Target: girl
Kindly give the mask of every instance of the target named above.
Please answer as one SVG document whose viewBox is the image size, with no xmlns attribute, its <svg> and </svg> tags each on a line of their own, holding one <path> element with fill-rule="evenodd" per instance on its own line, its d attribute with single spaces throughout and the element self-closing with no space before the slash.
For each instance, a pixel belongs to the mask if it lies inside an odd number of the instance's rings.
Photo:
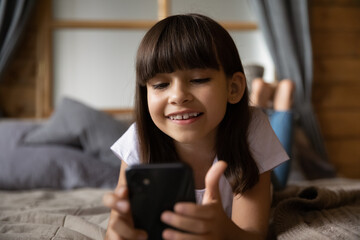
<svg viewBox="0 0 360 240">
<path fill-rule="evenodd" d="M 163 222 L 186 232 L 167 229 L 163 232 L 163 239 L 264 239 L 267 232 L 271 196 L 270 191 L 270 169 L 289 159 L 271 128 L 266 116 L 262 111 L 249 108 L 246 81 L 238 52 L 232 39 L 226 30 L 210 18 L 195 14 L 171 16 L 155 24 L 144 37 L 138 49 L 136 67 L 136 92 L 135 101 L 136 123 L 111 147 L 115 154 L 122 160 L 118 185 L 115 191 L 104 196 L 104 204 L 112 209 L 106 235 L 106 239 L 146 239 L 146 232 L 134 228 L 132 222 L 125 177 L 125 169 L 129 164 L 181 161 L 190 165 L 193 170 L 198 204 L 188 203 L 177 203 L 172 211 L 166 211 L 160 216 Z"/>
</svg>

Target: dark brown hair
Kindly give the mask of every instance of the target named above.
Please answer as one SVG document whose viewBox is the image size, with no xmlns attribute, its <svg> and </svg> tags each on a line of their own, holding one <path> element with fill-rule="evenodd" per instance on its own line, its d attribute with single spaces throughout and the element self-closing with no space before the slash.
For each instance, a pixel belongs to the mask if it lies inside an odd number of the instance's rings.
<svg viewBox="0 0 360 240">
<path fill-rule="evenodd" d="M 171 138 L 158 129 L 152 120 L 148 108 L 146 82 L 158 73 L 169 73 L 179 70 L 202 68 L 223 69 L 228 79 L 236 72 L 244 72 L 242 64 L 236 46 L 228 32 L 215 21 L 205 16 L 197 14 L 171 16 L 155 24 L 145 35 L 138 49 L 136 64 L 136 83 L 135 110 L 141 162 L 146 163 L 180 161 Z M 250 120 L 250 111 L 248 103 L 248 94 L 246 90 L 240 102 L 236 104 L 227 104 L 227 109 L 224 118 L 219 125 L 216 143 L 216 150 L 218 158 L 228 162 L 228 167 L 224 175 L 229 179 L 234 193 L 242 193 L 256 184 L 259 178 L 259 172 L 256 164 L 250 152 L 247 140 L 248 128 Z"/>
</svg>

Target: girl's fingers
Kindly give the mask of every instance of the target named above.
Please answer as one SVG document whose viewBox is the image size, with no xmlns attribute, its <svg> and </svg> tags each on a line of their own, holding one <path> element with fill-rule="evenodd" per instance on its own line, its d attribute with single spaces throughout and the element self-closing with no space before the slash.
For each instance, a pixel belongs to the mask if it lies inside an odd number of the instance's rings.
<svg viewBox="0 0 360 240">
<path fill-rule="evenodd" d="M 125 210 L 126 210 L 124 204 L 118 204 L 122 202 L 126 202 L 128 201 L 119 198 L 113 193 L 106 193 L 103 197 L 103 204 L 108 207 L 112 209 L 115 209 L 121 212 Z M 120 206 L 120 208 L 118 207 L 119 205 L 123 205 L 122 207 Z"/>
<path fill-rule="evenodd" d="M 208 171 L 205 178 L 205 189 L 206 189 L 203 197 L 202 204 L 206 204 L 211 203 L 215 201 L 221 202 L 221 197 L 219 189 L 219 182 L 221 177 L 224 173 L 227 167 L 227 163 L 224 161 L 219 161 L 212 165 L 212 166 Z"/>
<path fill-rule="evenodd" d="M 108 207 L 111 208 L 115 208 L 115 205 L 117 201 L 117 197 L 113 195 L 115 194 L 113 193 L 106 193 L 103 197 L 103 204 Z"/>
<path fill-rule="evenodd" d="M 113 209 L 116 208 L 116 204 L 118 201 L 125 200 L 127 201 L 128 199 L 128 194 L 127 187 L 121 187 L 112 192 L 106 193 L 103 197 L 103 204 L 108 207 Z"/>
<path fill-rule="evenodd" d="M 181 202 L 174 205 L 174 212 L 183 215 L 194 218 L 203 219 L 211 219 L 216 216 L 216 212 L 212 209 L 214 208 L 213 204 L 209 205 L 210 204 L 204 205 L 198 205 L 195 203 L 185 202 Z"/>
<path fill-rule="evenodd" d="M 112 209 L 112 210 L 116 210 L 116 211 L 120 216 L 125 217 L 130 215 L 130 204 L 128 200 L 126 199 L 119 198 L 117 194 L 116 196 L 116 193 L 108 193 L 103 196 L 103 204 L 108 207 Z"/>
<path fill-rule="evenodd" d="M 128 188 L 124 186 L 121 186 L 114 191 L 115 195 L 122 199 L 127 198 L 128 198 Z"/>
<path fill-rule="evenodd" d="M 178 239 L 198 240 L 204 240 L 204 239 L 208 240 L 212 238 L 208 235 L 196 235 L 188 233 L 182 232 L 177 231 L 172 229 L 165 229 L 162 235 L 163 239 L 167 240 Z"/>
<path fill-rule="evenodd" d="M 130 204 L 128 200 L 128 195 L 126 187 L 121 187 L 112 193 L 108 193 L 104 195 L 103 200 L 104 205 L 114 210 L 113 216 L 109 221 L 107 234 L 109 239 L 147 239 L 147 235 L 145 231 L 133 228 L 132 220 L 130 208 Z"/>
<path fill-rule="evenodd" d="M 118 220 L 110 223 L 109 226 L 110 230 L 109 233 L 110 237 L 112 235 L 114 239 L 147 239 L 147 233 L 144 231 L 139 229 L 135 229 L 131 226 L 125 221 Z M 120 236 L 121 233 L 121 238 Z"/>
<path fill-rule="evenodd" d="M 165 223 L 171 226 L 191 233 L 200 234 L 204 234 L 210 231 L 208 222 L 204 220 L 200 221 L 199 220 L 192 217 L 185 216 L 173 213 L 174 212 L 169 211 L 165 211 L 161 216 L 161 220 Z"/>
</svg>

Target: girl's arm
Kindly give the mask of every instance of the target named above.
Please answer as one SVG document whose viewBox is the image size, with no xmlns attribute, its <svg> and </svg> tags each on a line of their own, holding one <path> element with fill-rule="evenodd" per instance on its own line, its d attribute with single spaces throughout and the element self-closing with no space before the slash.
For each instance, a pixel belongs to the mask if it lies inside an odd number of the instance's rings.
<svg viewBox="0 0 360 240">
<path fill-rule="evenodd" d="M 271 171 L 266 172 L 261 174 L 258 183 L 251 189 L 247 191 L 243 194 L 234 196 L 233 202 L 232 213 L 232 221 L 234 222 L 234 226 L 230 226 L 229 232 L 233 232 L 233 234 L 246 234 L 247 238 L 245 239 L 266 239 L 267 231 L 269 223 L 269 218 L 271 202 L 271 193 L 270 188 L 271 180 Z M 231 234 L 230 237 L 231 240 Z"/>
<path fill-rule="evenodd" d="M 130 205 L 128 197 L 128 191 L 126 186 L 125 169 L 127 168 L 127 164 L 122 160 L 120 171 L 118 184 L 114 192 L 106 194 L 103 198 L 104 205 L 108 206 L 111 210 L 111 212 L 105 238 L 106 240 L 119 239 L 146 239 L 147 235 L 146 232 L 134 228 L 130 210 Z"/>
</svg>

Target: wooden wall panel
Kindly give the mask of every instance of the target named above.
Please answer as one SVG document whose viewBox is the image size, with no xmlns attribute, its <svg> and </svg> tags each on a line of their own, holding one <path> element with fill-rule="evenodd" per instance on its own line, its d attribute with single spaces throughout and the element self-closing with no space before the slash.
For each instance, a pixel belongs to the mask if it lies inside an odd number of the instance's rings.
<svg viewBox="0 0 360 240">
<path fill-rule="evenodd" d="M 0 88 L 0 100 L 4 113 L 6 117 L 11 117 L 15 116 L 21 118 L 33 118 L 35 111 L 35 106 L 34 102 L 35 96 L 34 86 L 25 85 L 20 85 L 22 84 L 17 85 L 13 84 L 14 85 L 2 85 Z"/>
<path fill-rule="evenodd" d="M 338 109 L 339 110 L 343 108 L 349 109 L 350 108 L 355 111 L 360 109 L 360 83 L 338 83 L 334 84 L 330 82 L 326 84 L 315 84 L 313 90 L 313 103 L 316 109 L 321 109 L 326 108 L 330 110 L 334 110 Z"/>
<path fill-rule="evenodd" d="M 313 49 L 313 54 L 316 56 L 332 56 L 332 57 L 336 56 L 341 58 L 345 56 L 350 58 L 351 56 L 355 57 L 360 55 L 359 38 L 358 39 L 359 34 L 353 31 L 338 31 L 334 32 L 320 31 L 321 30 L 313 32 L 313 38 L 314 42 L 312 43 L 317 47 Z"/>
<path fill-rule="evenodd" d="M 360 115 L 360 111 L 346 110 L 341 109 L 334 111 L 324 111 L 318 112 L 318 119 L 321 123 L 322 132 L 325 138 L 330 140 L 345 139 L 352 139 L 360 137 L 360 121 L 359 123 Z M 360 144 L 359 147 L 360 149 Z"/>
<path fill-rule="evenodd" d="M 313 103 L 324 138 L 328 153 L 331 161 L 337 170 L 340 177 L 360 178 L 360 61 L 360 1 L 356 0 L 309 0 L 310 21 L 313 49 L 314 67 Z"/>
<path fill-rule="evenodd" d="M 339 176 L 344 177 L 355 178 L 359 178 L 360 160 L 360 139 L 357 138 L 353 139 L 348 139 L 330 140 L 326 140 L 325 143 L 327 147 L 328 151 L 332 158 L 332 162 L 337 170 Z"/>
<path fill-rule="evenodd" d="M 324 3 L 323 5 L 317 6 L 312 6 L 312 12 L 310 13 L 313 20 L 312 25 L 312 29 L 322 31 L 338 29 L 340 31 L 360 31 L 360 26 L 358 22 L 360 19 L 360 8 L 358 4 L 356 5 L 351 4 L 347 6 L 345 5 L 340 6 Z M 317 1 L 313 0 L 311 1 Z M 343 1 L 339 0 L 337 1 Z M 359 1 L 355 0 L 353 1 Z"/>
<path fill-rule="evenodd" d="M 359 81 L 360 57 L 330 57 L 322 56 L 318 53 L 314 53 L 315 58 L 314 61 L 314 74 L 315 84 L 323 83 L 326 84 L 333 82 L 343 83 L 346 82 L 355 83 Z M 321 43 L 317 44 L 313 43 L 313 48 L 317 49 L 319 44 L 321 49 Z M 360 47 L 360 38 L 359 40 L 359 49 Z M 337 43 L 342 46 L 341 42 Z M 359 35 L 356 36 L 359 38 Z M 316 52 L 316 50 L 313 51 Z"/>
</svg>

